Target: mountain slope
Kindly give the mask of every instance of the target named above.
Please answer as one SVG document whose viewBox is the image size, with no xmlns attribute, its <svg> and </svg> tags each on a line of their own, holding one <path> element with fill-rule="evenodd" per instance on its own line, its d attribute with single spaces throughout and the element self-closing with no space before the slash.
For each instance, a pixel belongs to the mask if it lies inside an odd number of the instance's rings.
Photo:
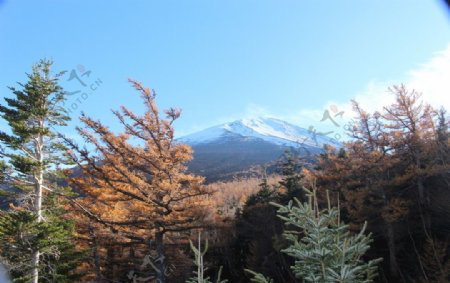
<svg viewBox="0 0 450 283">
<path fill-rule="evenodd" d="M 257 165 L 266 165 L 280 159 L 285 151 L 289 150 L 297 154 L 309 157 L 311 162 L 314 156 L 322 151 L 325 144 L 340 148 L 340 143 L 333 139 L 323 136 L 316 135 L 311 131 L 274 118 L 258 118 L 256 119 L 244 119 L 212 127 L 180 138 L 178 142 L 189 144 L 194 149 L 194 160 L 190 162 L 189 168 L 191 172 L 205 176 L 208 181 L 212 181 L 230 178 Z"/>
<path fill-rule="evenodd" d="M 309 130 L 293 125 L 281 120 L 273 118 L 257 118 L 255 119 L 244 119 L 211 127 L 202 131 L 185 136 L 179 139 L 179 141 L 187 144 L 194 145 L 208 143 L 231 137 L 240 137 L 261 139 L 277 145 L 298 147 L 304 145 L 310 147 L 316 147 L 323 148 L 324 145 L 327 144 L 339 147 L 340 143 L 333 139 L 322 135 L 315 135 L 313 131 Z"/>
</svg>

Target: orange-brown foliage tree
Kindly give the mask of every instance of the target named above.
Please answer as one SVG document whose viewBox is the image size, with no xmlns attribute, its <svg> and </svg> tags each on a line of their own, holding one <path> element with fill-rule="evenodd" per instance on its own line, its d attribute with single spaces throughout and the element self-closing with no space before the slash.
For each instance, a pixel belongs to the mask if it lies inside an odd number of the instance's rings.
<svg viewBox="0 0 450 283">
<path fill-rule="evenodd" d="M 367 220 L 371 231 L 386 242 L 378 244 L 387 246 L 388 255 L 384 256 L 387 269 L 386 276 L 392 280 L 407 281 L 413 276 L 427 277 L 421 254 L 425 248 L 419 244 L 425 240 L 432 244 L 433 231 L 437 231 L 437 218 L 432 219 L 433 209 L 432 205 L 433 191 L 435 200 L 448 194 L 448 134 L 444 111 L 439 112 L 420 101 L 420 95 L 415 91 L 408 91 L 403 85 L 390 88 L 395 97 L 395 103 L 384 108 L 382 112 L 367 113 L 355 101 L 353 105 L 356 115 L 350 135 L 354 138 L 338 152 L 329 151 L 321 156 L 317 172 L 321 186 L 325 188 L 336 188 L 340 195 L 344 214 L 354 227 Z"/>
<path fill-rule="evenodd" d="M 186 164 L 192 157 L 191 147 L 174 142 L 174 129 L 172 124 L 180 115 L 180 110 L 172 108 L 164 112 L 167 118 L 163 119 L 156 104 L 154 91 L 144 87 L 138 82 L 130 80 L 134 88 L 140 93 L 146 108 L 145 115 L 137 115 L 125 107 L 113 112 L 124 129 L 124 133 L 116 134 L 102 123 L 83 115 L 81 119 L 85 127 L 77 129 L 79 133 L 89 145 L 95 148 L 96 155 L 92 155 L 88 149 L 79 147 L 73 142 L 69 141 L 73 151 L 72 155 L 81 168 L 81 172 L 79 176 L 71 180 L 72 185 L 80 191 L 84 197 L 76 204 L 90 220 L 80 224 L 91 235 L 95 235 L 90 244 L 99 242 L 94 239 L 109 239 L 115 242 L 122 242 L 123 246 L 131 246 L 135 243 L 154 243 L 155 255 L 147 265 L 151 265 L 158 282 L 165 282 L 168 274 L 168 265 L 166 261 L 165 240 L 170 235 L 179 235 L 192 229 L 204 226 L 206 200 L 205 196 L 210 193 L 203 185 L 203 178 L 186 173 Z M 93 247 L 96 270 L 100 273 L 99 253 L 105 249 L 112 260 L 114 250 L 108 250 L 108 241 L 101 247 Z M 136 256 L 136 251 L 131 247 L 128 252 L 132 256 Z M 138 274 L 129 274 L 131 279 Z M 125 262 L 133 259 L 122 258 Z"/>
</svg>

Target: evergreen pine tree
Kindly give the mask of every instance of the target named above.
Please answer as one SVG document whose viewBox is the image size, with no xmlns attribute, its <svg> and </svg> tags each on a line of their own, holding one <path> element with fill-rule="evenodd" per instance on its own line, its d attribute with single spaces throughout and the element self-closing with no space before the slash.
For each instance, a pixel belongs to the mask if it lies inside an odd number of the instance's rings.
<svg viewBox="0 0 450 283">
<path fill-rule="evenodd" d="M 286 151 L 285 154 L 285 160 L 281 167 L 281 174 L 283 178 L 279 183 L 282 187 L 286 189 L 285 195 L 281 200 L 282 203 L 286 203 L 290 200 L 295 197 L 303 201 L 306 199 L 304 192 L 302 188 L 303 186 L 302 181 L 303 177 L 301 173 L 301 167 L 298 161 L 296 160 L 294 155 L 290 152 Z"/>
<path fill-rule="evenodd" d="M 351 235 L 348 231 L 348 226 L 340 221 L 338 209 L 332 208 L 329 202 L 328 209 L 320 210 L 314 192 L 308 192 L 309 202 L 302 203 L 296 199 L 287 205 L 274 204 L 278 209 L 279 216 L 285 223 L 287 228 L 292 227 L 303 229 L 303 236 L 299 236 L 298 231 L 286 230 L 284 235 L 292 244 L 283 251 L 295 259 L 295 265 L 291 267 L 297 278 L 301 278 L 306 282 L 373 282 L 377 272 L 377 264 L 382 259 L 371 260 L 366 263 L 362 259 L 371 242 L 370 235 L 365 235 L 365 224 L 359 234 Z"/>
<path fill-rule="evenodd" d="M 264 171 L 263 179 L 259 185 L 259 191 L 255 194 L 251 195 L 246 202 L 245 206 L 249 206 L 257 204 L 266 204 L 272 201 L 277 201 L 277 197 L 278 197 L 275 186 L 272 187 L 268 182 L 267 176 Z"/>
<path fill-rule="evenodd" d="M 45 211 L 43 214 L 46 221 L 40 222 L 36 222 L 36 217 L 32 212 L 25 210 L 13 210 L 3 213 L 0 217 L 0 236 L 2 242 L 0 247 L 5 266 L 9 269 L 13 282 L 30 282 L 31 278 L 29 267 L 30 257 L 30 251 L 38 247 L 40 252 L 39 278 L 39 282 L 72 282 L 80 278 L 79 274 L 72 272 L 77 268 L 80 259 L 84 253 L 75 250 L 75 246 L 72 242 L 72 236 L 74 232 L 74 222 L 62 217 L 65 213 L 64 209 L 61 205 L 57 204 L 55 200 L 51 200 L 53 206 L 49 211 Z M 46 201 L 43 206 L 47 206 L 48 202 Z"/>
<path fill-rule="evenodd" d="M 7 105 L 0 105 L 0 115 L 8 124 L 10 128 L 9 132 L 0 131 L 0 140 L 5 146 L 1 152 L 4 163 L 8 163 L 9 175 L 3 181 L 8 188 L 12 188 L 20 192 L 14 196 L 15 202 L 7 212 L 3 212 L 0 217 L 0 255 L 10 268 L 11 273 L 15 282 L 68 282 L 72 277 L 71 272 L 77 265 L 73 262 L 79 255 L 70 243 L 73 235 L 73 224 L 64 218 L 64 209 L 57 195 L 65 194 L 68 189 L 61 189 L 55 186 L 55 177 L 56 168 L 68 162 L 64 147 L 58 139 L 54 127 L 65 126 L 69 118 L 60 103 L 65 99 L 65 92 L 57 82 L 63 73 L 51 74 L 52 61 L 42 60 L 33 66 L 31 74 L 27 74 L 28 80 L 25 84 L 19 83 L 20 89 L 9 87 L 15 97 L 5 99 Z"/>
<path fill-rule="evenodd" d="M 286 205 L 275 203 L 270 203 L 278 209 L 278 217 L 285 223 L 284 237 L 291 243 L 283 252 L 294 259 L 295 263 L 291 267 L 296 277 L 304 282 L 325 283 L 337 282 L 348 283 L 372 283 L 377 275 L 378 263 L 383 260 L 380 258 L 364 262 L 363 257 L 370 247 L 371 235 L 365 235 L 366 222 L 358 234 L 350 234 L 348 226 L 341 222 L 339 208 L 332 207 L 327 192 L 328 209 L 319 209 L 315 187 L 311 192 L 303 188 L 309 201 L 302 203 L 295 198 Z M 203 258 L 208 248 L 206 241 L 206 246 L 202 251 L 200 237 L 197 248 L 190 242 L 191 248 L 194 252 L 197 269 L 194 276 L 186 283 L 211 283 L 209 277 L 204 278 L 204 262 Z M 243 269 L 252 276 L 250 282 L 261 283 L 274 283 L 273 279 L 249 269 Z M 220 280 L 220 270 L 217 282 L 226 282 Z"/>
</svg>

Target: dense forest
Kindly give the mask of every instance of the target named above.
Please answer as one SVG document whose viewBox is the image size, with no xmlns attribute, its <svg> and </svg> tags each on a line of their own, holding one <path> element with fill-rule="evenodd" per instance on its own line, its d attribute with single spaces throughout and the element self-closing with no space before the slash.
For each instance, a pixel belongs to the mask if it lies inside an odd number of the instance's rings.
<svg viewBox="0 0 450 283">
<path fill-rule="evenodd" d="M 174 107 L 162 112 L 157 105 L 155 92 L 132 79 L 130 83 L 145 105 L 145 113 L 138 114 L 124 106 L 114 110 L 115 121 L 100 121 L 82 114 L 77 130 L 81 139 L 75 140 L 65 135 L 69 118 L 63 104 L 66 93 L 59 83 L 60 74 L 52 71 L 52 61 L 42 60 L 33 66 L 26 82 L 10 88 L 11 93 L 0 106 L 0 114 L 8 127 L 0 131 L 1 150 L 0 173 L 0 262 L 8 271 L 13 282 L 332 282 L 450 282 L 450 158 L 448 117 L 445 109 L 435 109 L 422 100 L 420 93 L 401 84 L 388 89 L 395 102 L 374 113 L 367 112 L 353 100 L 354 118 L 351 122 L 348 141 L 341 148 L 325 147 L 312 165 L 297 154 L 288 152 L 279 160 L 275 173 L 268 175 L 262 168 L 260 176 L 206 184 L 204 177 L 191 174 L 186 166 L 193 156 L 192 148 L 176 141 L 173 122 L 180 118 L 181 110 Z M 108 127 L 117 122 L 123 131 L 115 132 Z"/>
</svg>

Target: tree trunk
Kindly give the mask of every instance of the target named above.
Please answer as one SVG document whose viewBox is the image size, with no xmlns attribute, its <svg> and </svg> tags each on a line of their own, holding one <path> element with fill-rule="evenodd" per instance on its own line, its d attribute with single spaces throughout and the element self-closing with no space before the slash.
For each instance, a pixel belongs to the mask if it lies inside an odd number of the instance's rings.
<svg viewBox="0 0 450 283">
<path fill-rule="evenodd" d="M 39 268 L 39 260 L 40 254 L 39 250 L 34 250 L 32 256 L 32 267 L 33 265 L 32 274 L 32 282 L 34 283 L 38 283 L 39 275 L 38 266 Z"/>
<path fill-rule="evenodd" d="M 37 223 L 42 222 L 42 209 L 43 187 L 43 168 L 42 166 L 44 157 L 43 150 L 43 144 L 44 140 L 41 134 L 37 139 L 35 147 L 35 151 L 37 159 L 39 162 L 39 168 L 37 173 L 35 176 L 35 200 L 34 198 L 35 211 L 34 211 L 37 218 Z M 32 283 L 38 283 L 39 277 L 39 270 L 40 252 L 38 249 L 33 251 L 32 258 Z M 43 122 L 41 122 L 41 126 L 43 129 Z"/>
<path fill-rule="evenodd" d="M 107 248 L 106 257 L 106 272 L 105 274 L 107 279 L 114 279 L 115 277 L 115 272 L 114 274 L 115 269 L 114 267 L 116 263 L 115 261 L 116 253 L 115 255 L 115 250 L 117 247 L 111 239 Z"/>
<path fill-rule="evenodd" d="M 92 250 L 94 262 L 95 272 L 96 276 L 96 280 L 97 282 L 101 282 L 103 277 L 102 278 L 100 263 L 100 257 L 98 251 L 98 247 L 97 236 L 96 236 L 94 228 L 89 224 L 89 230 L 90 236 L 92 240 Z"/>
<path fill-rule="evenodd" d="M 425 190 L 423 182 L 423 178 L 419 176 L 417 180 L 418 191 L 419 195 L 419 201 L 422 205 L 426 203 L 425 192 Z"/>
<path fill-rule="evenodd" d="M 389 257 L 389 268 L 391 276 L 398 278 L 399 276 L 399 270 L 396 255 L 396 251 L 395 236 L 393 224 L 387 221 L 385 221 L 387 227 L 386 231 L 386 235 L 388 243 Z M 381 189 L 382 196 L 385 206 L 388 203 L 386 193 L 384 189 Z"/>
<path fill-rule="evenodd" d="M 36 187 L 35 192 L 35 214 L 37 218 L 37 222 L 40 223 L 42 220 L 42 179 L 43 175 L 41 170 L 37 179 Z M 34 283 L 38 283 L 39 275 L 39 265 L 40 251 L 36 249 L 33 253 L 32 258 L 32 282 Z"/>
<path fill-rule="evenodd" d="M 419 210 L 425 231 L 426 235 L 431 228 L 431 219 L 429 211 L 430 205 L 429 194 L 425 193 L 425 189 L 423 177 L 419 176 L 417 179 L 417 184 L 419 196 Z"/>
<path fill-rule="evenodd" d="M 386 223 L 387 229 L 388 251 L 389 249 L 389 268 L 391 275 L 395 277 L 397 279 L 399 275 L 398 271 L 398 267 L 396 255 L 396 251 L 395 236 L 393 226 L 391 223 Z"/>
<path fill-rule="evenodd" d="M 155 236 L 156 248 L 158 258 L 156 260 L 157 273 L 156 278 L 156 283 L 164 283 L 166 282 L 165 273 L 166 269 L 165 256 L 164 245 L 163 241 L 164 233 L 162 232 L 157 232 Z"/>
</svg>

